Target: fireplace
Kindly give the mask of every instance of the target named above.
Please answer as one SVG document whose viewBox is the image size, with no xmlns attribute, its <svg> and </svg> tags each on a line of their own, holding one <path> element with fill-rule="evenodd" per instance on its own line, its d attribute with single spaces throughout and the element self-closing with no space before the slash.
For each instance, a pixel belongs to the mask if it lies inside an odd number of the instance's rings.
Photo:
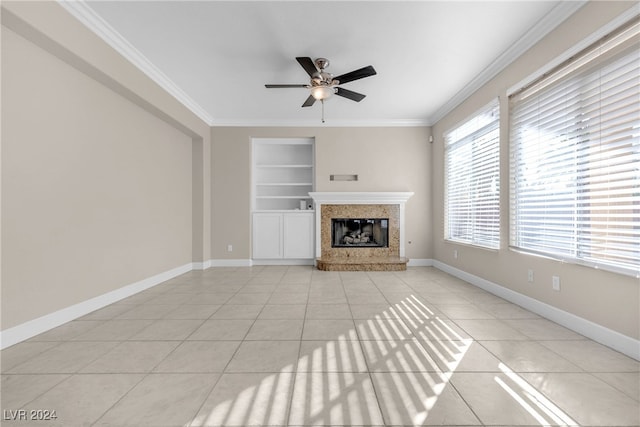
<svg viewBox="0 0 640 427">
<path fill-rule="evenodd" d="M 360 270 L 371 271 L 379 270 L 390 271 L 405 270 L 408 260 L 405 256 L 404 239 L 404 213 L 405 203 L 414 194 L 407 192 L 361 192 L 317 192 L 308 194 L 314 199 L 316 215 L 316 263 L 319 270 L 354 271 Z"/>
<path fill-rule="evenodd" d="M 389 231 L 389 218 L 331 218 L 332 238 L 331 246 L 334 248 L 340 248 L 344 247 L 349 248 L 372 248 L 370 247 L 384 248 L 388 247 Z"/>
</svg>

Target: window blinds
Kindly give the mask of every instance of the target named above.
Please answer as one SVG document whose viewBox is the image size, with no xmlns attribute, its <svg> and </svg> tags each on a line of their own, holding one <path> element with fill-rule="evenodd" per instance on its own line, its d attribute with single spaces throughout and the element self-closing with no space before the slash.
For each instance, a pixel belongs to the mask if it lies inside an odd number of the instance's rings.
<svg viewBox="0 0 640 427">
<path fill-rule="evenodd" d="M 633 275 L 640 276 L 640 56 L 639 27 L 637 16 L 633 21 L 584 51 L 570 62 L 512 96 L 510 100 L 510 245 L 518 249 Z"/>
<path fill-rule="evenodd" d="M 499 248 L 500 241 L 499 170 L 499 104 L 497 99 L 476 114 L 469 120 L 445 134 L 445 239 L 490 248 Z"/>
</svg>

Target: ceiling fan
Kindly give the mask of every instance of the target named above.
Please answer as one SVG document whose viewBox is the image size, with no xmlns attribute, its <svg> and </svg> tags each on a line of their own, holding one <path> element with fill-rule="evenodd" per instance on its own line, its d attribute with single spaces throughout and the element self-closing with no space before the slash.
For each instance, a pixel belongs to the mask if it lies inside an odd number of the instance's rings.
<svg viewBox="0 0 640 427">
<path fill-rule="evenodd" d="M 365 95 L 340 87 L 340 85 L 356 80 L 372 76 L 377 74 L 374 68 L 370 65 L 335 77 L 332 74 L 325 71 L 329 64 L 329 60 L 325 58 L 318 58 L 314 61 L 309 57 L 296 57 L 296 59 L 310 77 L 310 84 L 266 84 L 265 88 L 303 88 L 310 89 L 311 93 L 301 107 L 308 107 L 313 105 L 317 99 L 322 102 L 335 94 L 349 99 L 358 102 L 365 98 Z"/>
</svg>

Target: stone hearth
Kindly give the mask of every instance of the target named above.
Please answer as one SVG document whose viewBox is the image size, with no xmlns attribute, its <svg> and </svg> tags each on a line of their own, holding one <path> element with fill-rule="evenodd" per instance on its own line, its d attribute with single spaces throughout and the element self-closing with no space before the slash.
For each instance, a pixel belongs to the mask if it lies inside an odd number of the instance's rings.
<svg viewBox="0 0 640 427">
<path fill-rule="evenodd" d="M 316 204 L 316 261 L 318 269 L 322 270 L 343 271 L 396 271 L 405 270 L 408 260 L 404 255 L 404 206 L 406 201 L 413 193 L 342 193 L 309 193 Z M 332 233 L 331 218 L 385 218 L 389 220 L 388 229 L 388 247 L 332 247 Z"/>
</svg>

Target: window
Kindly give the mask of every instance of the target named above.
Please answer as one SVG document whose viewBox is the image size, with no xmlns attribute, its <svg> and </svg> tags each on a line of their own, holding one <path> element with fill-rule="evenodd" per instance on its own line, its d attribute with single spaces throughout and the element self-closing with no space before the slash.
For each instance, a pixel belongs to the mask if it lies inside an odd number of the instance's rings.
<svg viewBox="0 0 640 427">
<path fill-rule="evenodd" d="M 499 167 L 499 103 L 496 99 L 464 123 L 445 134 L 445 238 L 451 241 L 498 249 L 500 244 Z"/>
<path fill-rule="evenodd" d="M 510 198 L 510 245 L 520 250 L 634 275 L 640 274 L 640 55 L 638 17 L 585 50 L 533 83 L 510 96 L 511 119 Z"/>
</svg>

